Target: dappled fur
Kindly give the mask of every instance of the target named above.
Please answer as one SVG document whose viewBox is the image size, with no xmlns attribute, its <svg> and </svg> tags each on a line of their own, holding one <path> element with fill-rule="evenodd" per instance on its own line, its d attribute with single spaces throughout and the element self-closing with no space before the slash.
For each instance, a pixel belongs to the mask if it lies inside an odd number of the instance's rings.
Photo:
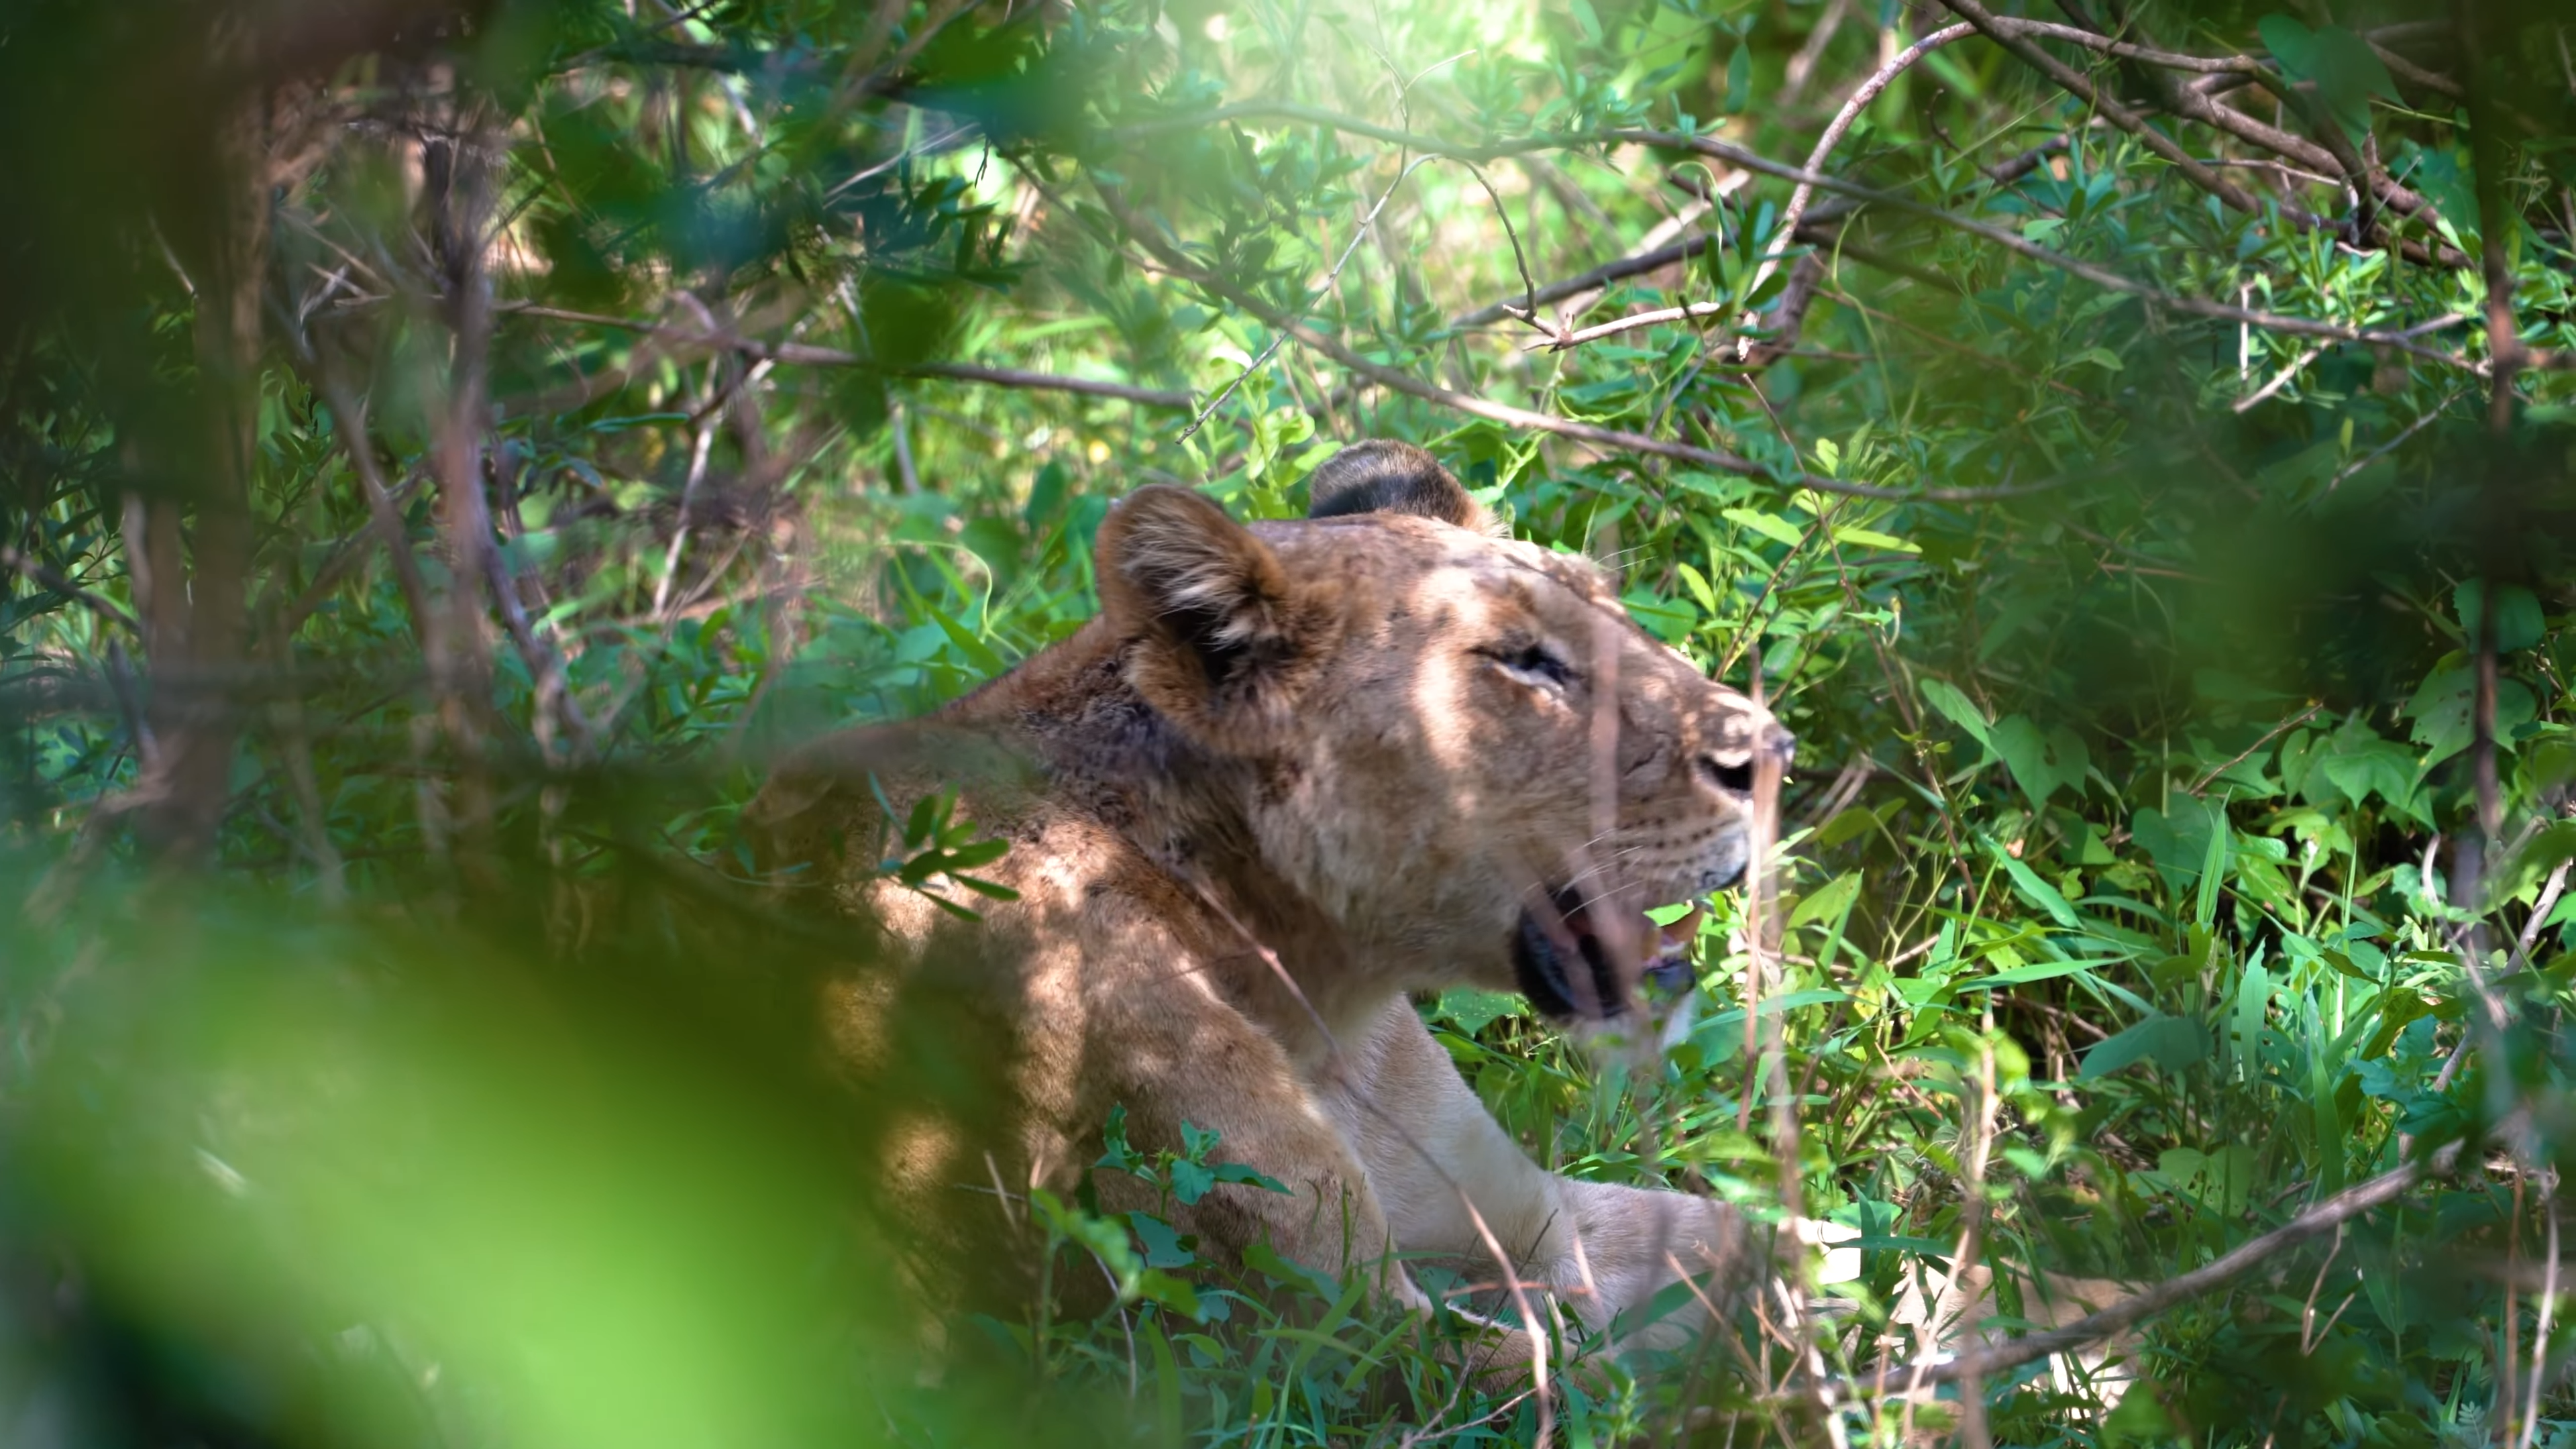
<svg viewBox="0 0 2576 1449">
<path fill-rule="evenodd" d="M 1179 1148 L 1183 1121 L 1223 1133 L 1216 1157 L 1255 1165 L 1293 1189 L 1285 1196 L 1233 1184 L 1170 1212 L 1204 1258 L 1226 1263 L 1257 1241 L 1331 1274 L 1363 1273 L 1399 1302 L 1427 1304 L 1397 1253 L 1488 1262 L 1487 1234 L 1588 1326 L 1639 1310 L 1680 1264 L 1725 1284 L 1753 1278 L 1761 1260 L 1732 1209 L 1693 1196 L 1572 1180 L 1542 1171 L 1486 1112 L 1414 1012 L 1407 994 L 1460 984 L 1530 991 L 1557 1013 L 1615 1019 L 1630 1010 L 1647 906 L 1697 897 L 1732 882 L 1745 865 L 1750 753 L 1789 747 L 1769 716 L 1636 628 L 1592 563 L 1500 537 L 1450 476 L 1416 448 L 1367 443 L 1317 470 L 1315 519 L 1240 526 L 1200 494 L 1141 488 L 1111 511 L 1097 541 L 1102 615 L 926 722 L 850 732 L 813 746 L 782 770 L 750 811 L 771 862 L 881 926 L 890 966 L 844 985 L 831 1009 L 852 1068 L 916 1092 L 931 1078 L 948 1094 L 900 1114 L 881 1145 L 897 1198 L 949 1236 L 1023 1217 L 1033 1187 L 1067 1198 L 1100 1152 L 1103 1119 L 1121 1105 L 1138 1149 Z M 960 811 L 1012 848 L 981 873 L 1018 893 L 1006 904 L 933 883 L 983 920 L 968 924 L 875 872 L 895 846 L 871 775 L 897 812 L 944 782 L 960 786 Z M 971 1045 L 939 1063 L 903 1042 L 913 1012 L 946 1022 Z M 1099 1174 L 1104 1207 L 1155 1207 L 1128 1178 Z M 925 1292 L 955 1291 L 963 1280 L 931 1266 Z"/>
</svg>

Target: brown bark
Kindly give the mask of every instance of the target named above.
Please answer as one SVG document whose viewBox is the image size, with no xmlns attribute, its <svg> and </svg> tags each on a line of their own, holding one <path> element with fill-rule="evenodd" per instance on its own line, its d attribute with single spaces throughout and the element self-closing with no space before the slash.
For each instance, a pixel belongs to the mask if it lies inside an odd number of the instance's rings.
<svg viewBox="0 0 2576 1449">
<path fill-rule="evenodd" d="M 150 725 L 158 746 L 138 786 L 137 830 L 148 855 L 163 866 L 194 867 L 211 855 L 228 800 L 231 766 L 240 735 L 240 715 L 227 696 L 245 656 L 245 590 L 253 543 L 250 501 L 255 465 L 262 335 L 261 318 L 270 207 L 265 173 L 267 97 L 255 90 L 237 98 L 220 120 L 210 148 L 221 190 L 201 235 L 194 331 L 203 447 L 193 470 L 168 469 L 179 485 L 137 498 L 129 510 L 128 544 L 143 542 L 146 650 L 152 681 Z M 248 31 L 224 25 L 214 35 L 217 65 L 246 59 Z M 183 541 L 183 512 L 193 504 L 194 539 Z"/>
</svg>

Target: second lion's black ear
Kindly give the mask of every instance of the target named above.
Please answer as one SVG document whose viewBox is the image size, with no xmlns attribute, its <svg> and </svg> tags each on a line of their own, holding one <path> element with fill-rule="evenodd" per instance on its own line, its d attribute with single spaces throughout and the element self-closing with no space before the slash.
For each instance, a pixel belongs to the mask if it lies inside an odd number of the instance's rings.
<svg viewBox="0 0 2576 1449">
<path fill-rule="evenodd" d="M 1412 514 L 1479 531 L 1488 528 L 1487 516 L 1454 477 L 1427 452 L 1413 445 L 1387 440 L 1369 440 L 1348 447 L 1318 467 L 1310 477 L 1310 520 L 1378 512 Z"/>
</svg>

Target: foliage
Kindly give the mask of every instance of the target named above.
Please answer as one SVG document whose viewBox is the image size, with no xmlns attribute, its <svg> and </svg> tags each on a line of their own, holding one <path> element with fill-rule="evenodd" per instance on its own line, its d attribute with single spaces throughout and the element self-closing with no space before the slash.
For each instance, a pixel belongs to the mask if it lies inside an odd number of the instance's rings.
<svg viewBox="0 0 2576 1449">
<path fill-rule="evenodd" d="M 862 1231 L 882 1111 L 818 1081 L 809 985 L 853 947 L 765 906 L 735 820 L 770 760 L 827 726 L 924 710 L 1063 636 L 1091 612 L 1089 544 L 1110 498 L 1145 480 L 1196 485 L 1246 516 L 1294 516 L 1310 469 L 1360 436 L 1422 440 L 1527 539 L 1616 561 L 1642 624 L 1775 706 L 1803 740 L 1769 930 L 1722 897 L 1702 927 L 1704 1012 L 1654 1069 L 1605 1064 L 1478 992 L 1421 1004 L 1464 1074 L 1536 1155 L 1567 1172 L 1682 1186 L 1849 1229 L 1800 1331 L 1831 1373 L 1917 1353 L 1901 1304 L 1965 1251 L 1999 1270 L 1998 1333 L 2052 1318 L 2050 1287 L 2168 1280 L 2401 1163 L 2458 1150 L 2424 1186 L 2081 1359 L 2034 1361 L 1931 1406 L 1867 1399 L 1837 1427 L 1871 1442 L 1950 1425 L 1971 1442 L 2405 1445 L 2569 1436 L 2555 1167 L 2569 1142 L 2570 861 L 2569 420 L 2576 415 L 2570 40 L 2548 7 L 2156 0 L 1996 18 L 1975 4 L 1649 0 L 1371 7 L 1082 0 L 1069 6 L 368 0 L 338 7 L 30 2 L 0 16 L 0 127 L 24 165 L 0 265 L 0 828 L 21 921 L 1 938 L 0 1420 L 61 1443 L 866 1441 L 1527 1439 L 1537 1404 L 1460 1370 L 1464 1348 L 1284 1259 L 1222 1283 L 1160 1217 L 1033 1195 L 1030 1251 L 1052 1286 L 943 1389 L 897 1372 L 915 1331 Z M 1796 1361 L 1761 1333 L 1566 1384 L 1565 1433 L 1797 1435 Z M 889 877 L 966 886 L 1001 849 L 936 800 L 891 826 Z M 1260 1175 L 1197 1139 L 1102 1161 L 1177 1198 Z M 1113 1303 L 1060 1318 L 1053 1285 L 1106 1270 Z"/>
</svg>

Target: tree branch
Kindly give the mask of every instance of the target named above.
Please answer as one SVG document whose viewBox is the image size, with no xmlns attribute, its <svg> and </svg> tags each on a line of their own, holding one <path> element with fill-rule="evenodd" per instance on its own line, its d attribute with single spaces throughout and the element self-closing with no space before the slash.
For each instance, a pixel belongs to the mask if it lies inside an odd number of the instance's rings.
<svg viewBox="0 0 2576 1449">
<path fill-rule="evenodd" d="M 1770 468 L 1739 455 L 1594 425 L 1450 391 L 1359 355 L 1191 263 L 1095 178 L 1095 191 L 1120 226 L 1166 270 L 1224 300 L 1357 375 L 1408 396 L 1505 425 L 1567 437 L 1607 449 L 1666 457 L 1729 473 L 1764 479 L 1778 478 Z M 1802 472 L 1780 480 L 1786 485 L 1845 495 L 1911 501 L 1987 501 L 2039 490 L 2041 486 L 1988 490 L 1966 489 L 1901 490 L 1847 482 Z"/>
<path fill-rule="evenodd" d="M 2146 124 L 2137 114 L 2103 95 L 2086 78 L 2029 41 L 2019 28 L 1999 19 L 1974 0 L 1940 0 L 1946 6 L 2028 64 L 2172 164 L 2188 179 L 2236 210 L 2251 213 L 2261 210 L 2259 203 L 2244 190 L 2190 156 L 2181 146 Z"/>
<path fill-rule="evenodd" d="M 2034 243 L 2017 233 L 1916 200 L 1773 160 L 1713 136 L 1632 128 L 1516 138 L 1474 147 L 1406 132 L 1296 102 L 1255 102 L 1221 107 L 1206 114 L 1205 120 L 1261 114 L 1336 128 L 1416 149 L 1483 160 L 1527 151 L 1622 143 L 1690 150 L 1778 179 L 1812 184 L 1815 188 L 1933 221 L 2104 287 L 2178 312 L 2290 334 L 2388 346 L 2429 361 L 2482 374 L 2483 364 L 2466 356 L 2425 347 L 2412 339 L 2437 323 L 2393 332 L 2264 312 L 2162 291 L 2148 284 Z"/>
<path fill-rule="evenodd" d="M 891 365 L 849 351 L 798 343 L 770 343 L 721 331 L 696 330 L 648 321 L 530 304 L 501 304 L 494 310 L 518 315 L 579 323 L 647 334 L 672 349 L 730 350 L 756 360 L 767 359 L 783 365 L 869 368 L 891 376 L 941 379 L 1031 390 L 1056 391 L 1111 398 L 1154 407 L 1185 409 L 1193 405 L 1190 392 L 1154 389 L 1101 380 L 971 364 L 931 362 Z"/>
<path fill-rule="evenodd" d="M 1804 170 L 1818 173 L 1861 112 L 1902 72 L 1933 50 L 1976 33 L 1972 25 L 1961 23 L 1939 30 L 1913 43 L 1864 80 L 1851 94 L 1825 129 L 1805 162 Z M 1744 294 L 1749 298 L 1757 294 L 1777 267 L 1779 250 L 1793 240 L 1817 188 L 1810 182 L 1797 183 L 1779 224 L 1770 251 L 1757 266 L 1755 278 Z"/>
</svg>

